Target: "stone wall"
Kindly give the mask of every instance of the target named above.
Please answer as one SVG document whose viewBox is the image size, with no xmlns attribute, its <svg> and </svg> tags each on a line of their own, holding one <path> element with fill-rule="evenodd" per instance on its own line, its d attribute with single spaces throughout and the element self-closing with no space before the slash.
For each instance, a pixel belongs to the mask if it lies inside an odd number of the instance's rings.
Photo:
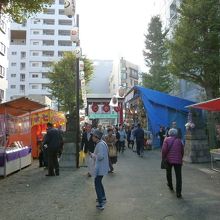
<svg viewBox="0 0 220 220">
<path fill-rule="evenodd" d="M 208 143 L 208 138 L 206 134 L 205 133 L 204 129 L 196 129 L 192 131 L 187 131 L 187 133 L 185 137 L 185 146 L 184 161 L 192 163 L 197 163 L 210 162 L 210 149 Z"/>
</svg>

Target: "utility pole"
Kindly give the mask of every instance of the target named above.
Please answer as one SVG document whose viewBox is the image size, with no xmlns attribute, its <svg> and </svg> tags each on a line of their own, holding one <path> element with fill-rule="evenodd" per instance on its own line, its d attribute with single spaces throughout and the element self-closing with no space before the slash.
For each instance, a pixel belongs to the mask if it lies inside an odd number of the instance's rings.
<svg viewBox="0 0 220 220">
<path fill-rule="evenodd" d="M 79 62 L 80 58 L 78 57 L 77 56 L 76 63 L 76 78 L 75 82 L 76 84 L 75 88 L 76 100 L 76 138 L 75 136 L 76 144 L 76 167 L 79 168 L 79 153 L 80 131 L 80 118 L 79 114 L 80 102 L 79 98 L 80 94 L 80 85 L 79 73 L 80 75 Z M 76 17 L 76 25 L 79 29 L 79 14 L 77 14 Z M 76 46 L 80 46 L 80 41 L 78 41 Z"/>
</svg>

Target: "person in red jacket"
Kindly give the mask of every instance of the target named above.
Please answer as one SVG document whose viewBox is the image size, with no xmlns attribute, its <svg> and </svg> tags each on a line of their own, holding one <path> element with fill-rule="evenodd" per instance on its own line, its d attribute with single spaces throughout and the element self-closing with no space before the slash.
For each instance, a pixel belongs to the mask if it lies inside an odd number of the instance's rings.
<svg viewBox="0 0 220 220">
<path fill-rule="evenodd" d="M 172 168 L 173 166 L 175 171 L 176 177 L 176 194 L 177 198 L 181 198 L 182 197 L 181 193 L 182 189 L 182 160 L 184 153 L 184 147 L 181 140 L 177 135 L 178 135 L 178 130 L 173 128 L 171 128 L 168 133 L 170 137 L 165 138 L 162 148 L 162 159 L 166 159 L 168 163 L 168 166 L 166 170 L 167 182 L 168 187 L 172 190 L 173 190 L 172 177 Z"/>
</svg>

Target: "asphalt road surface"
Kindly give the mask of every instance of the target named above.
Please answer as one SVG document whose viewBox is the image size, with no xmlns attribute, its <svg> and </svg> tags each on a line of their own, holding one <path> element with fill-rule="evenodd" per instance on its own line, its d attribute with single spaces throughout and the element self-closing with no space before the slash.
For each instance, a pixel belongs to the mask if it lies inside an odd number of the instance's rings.
<svg viewBox="0 0 220 220">
<path fill-rule="evenodd" d="M 68 169 L 63 169 L 58 177 L 45 177 L 46 171 L 42 168 L 38 168 L 38 162 L 35 160 L 31 166 L 0 180 L 0 220 L 106 220 L 198 220 L 220 220 L 220 174 L 209 169 L 209 164 L 202 165 L 184 164 L 183 169 L 183 184 L 182 199 L 177 199 L 175 193 L 169 191 L 166 185 L 165 172 L 160 169 L 160 151 L 146 151 L 143 158 L 139 157 L 128 148 L 124 153 L 119 155 L 118 162 L 115 166 L 115 172 L 104 177 L 103 181 L 106 191 L 107 201 L 104 211 L 96 210 L 96 197 L 92 178 L 87 177 L 87 168 L 81 168 L 75 171 Z"/>
</svg>

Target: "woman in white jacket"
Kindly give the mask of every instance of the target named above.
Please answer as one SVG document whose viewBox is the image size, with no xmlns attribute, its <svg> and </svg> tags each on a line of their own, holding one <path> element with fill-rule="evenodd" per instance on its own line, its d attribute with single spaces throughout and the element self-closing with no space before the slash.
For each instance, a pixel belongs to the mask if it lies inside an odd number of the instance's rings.
<svg viewBox="0 0 220 220">
<path fill-rule="evenodd" d="M 108 151 L 108 147 L 106 143 L 102 140 L 103 133 L 98 130 L 95 130 L 93 133 L 93 140 L 96 144 L 96 146 L 93 154 L 91 154 L 92 158 L 94 158 L 95 162 L 95 169 L 94 173 L 95 179 L 95 188 L 97 196 L 98 205 L 96 207 L 101 210 L 105 209 L 104 208 L 104 205 L 106 201 L 106 197 L 104 188 L 102 182 L 103 176 L 107 175 L 109 170 L 109 164 Z"/>
</svg>

